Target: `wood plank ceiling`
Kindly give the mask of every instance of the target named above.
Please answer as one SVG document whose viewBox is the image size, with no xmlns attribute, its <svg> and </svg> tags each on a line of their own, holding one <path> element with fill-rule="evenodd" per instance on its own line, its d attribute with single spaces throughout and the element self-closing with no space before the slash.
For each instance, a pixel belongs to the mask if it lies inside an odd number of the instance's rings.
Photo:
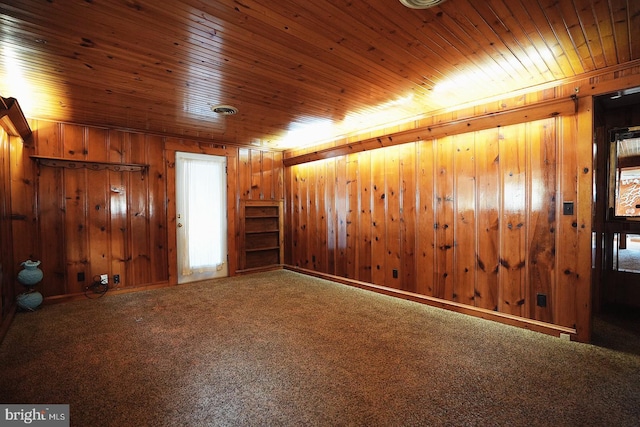
<svg viewBox="0 0 640 427">
<path fill-rule="evenodd" d="M 226 144 L 262 146 L 279 150 L 291 143 L 315 142 L 402 120 L 474 100 L 561 79 L 640 58 L 640 0 L 449 0 L 429 10 L 407 9 L 397 0 L 13 0 L 0 2 L 0 95 L 17 98 L 26 114 L 31 117 L 210 139 Z M 222 116 L 211 111 L 212 105 L 231 104 L 240 110 L 236 115 Z"/>
</svg>

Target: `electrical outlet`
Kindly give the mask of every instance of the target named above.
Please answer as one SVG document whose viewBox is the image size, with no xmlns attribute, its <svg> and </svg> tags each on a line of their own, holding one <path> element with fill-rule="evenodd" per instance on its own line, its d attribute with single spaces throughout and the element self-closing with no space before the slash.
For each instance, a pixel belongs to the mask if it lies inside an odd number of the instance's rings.
<svg viewBox="0 0 640 427">
<path fill-rule="evenodd" d="M 77 281 L 80 282 L 84 282 L 85 280 L 85 273 L 83 272 L 78 272 L 77 275 Z"/>
<path fill-rule="evenodd" d="M 114 284 L 119 284 L 120 282 L 120 276 L 121 275 L 117 274 L 113 276 L 113 280 Z"/>
<path fill-rule="evenodd" d="M 563 202 L 563 215 L 573 215 L 574 213 L 574 203 L 571 201 L 567 202 Z"/>
<path fill-rule="evenodd" d="M 101 277 L 100 278 L 101 284 L 108 284 L 108 274 L 103 274 L 99 276 Z"/>
<path fill-rule="evenodd" d="M 542 307 L 546 307 L 547 303 L 547 295 L 545 294 L 537 294 L 536 297 L 537 306 Z"/>
<path fill-rule="evenodd" d="M 397 269 L 393 269 L 392 272 L 393 278 L 398 278 L 398 271 Z"/>
</svg>

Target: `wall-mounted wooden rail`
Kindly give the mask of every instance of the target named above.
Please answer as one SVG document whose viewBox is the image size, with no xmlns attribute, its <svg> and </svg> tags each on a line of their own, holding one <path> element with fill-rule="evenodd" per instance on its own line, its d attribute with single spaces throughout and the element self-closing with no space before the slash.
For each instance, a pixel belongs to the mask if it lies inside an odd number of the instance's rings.
<svg viewBox="0 0 640 427">
<path fill-rule="evenodd" d="M 577 97 L 573 96 L 533 104 L 511 109 L 507 111 L 494 112 L 433 124 L 422 123 L 423 119 L 419 121 L 414 129 L 400 131 L 381 136 L 366 138 L 353 143 L 344 142 L 339 145 L 284 159 L 284 166 L 289 166 L 370 150 L 423 140 L 428 140 L 442 137 L 532 121 L 562 115 L 571 115 L 576 113 Z"/>
<path fill-rule="evenodd" d="M 105 162 L 71 159 L 43 156 L 32 155 L 31 158 L 37 161 L 39 165 L 43 166 L 67 168 L 68 169 L 83 169 L 83 168 L 91 170 L 108 170 L 116 172 L 135 172 L 140 171 L 144 173 L 148 170 L 149 165 L 145 164 L 123 163 Z"/>
</svg>

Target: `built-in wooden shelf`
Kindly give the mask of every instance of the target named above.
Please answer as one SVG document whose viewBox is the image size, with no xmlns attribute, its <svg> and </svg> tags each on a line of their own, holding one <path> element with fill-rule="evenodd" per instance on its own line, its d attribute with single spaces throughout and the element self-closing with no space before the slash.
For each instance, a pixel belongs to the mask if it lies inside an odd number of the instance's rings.
<svg viewBox="0 0 640 427">
<path fill-rule="evenodd" d="M 146 172 L 149 166 L 145 164 L 106 162 L 93 161 L 43 156 L 33 155 L 29 157 L 33 159 L 41 166 L 58 167 L 72 169 L 106 170 L 110 170 L 116 172 L 138 172 L 136 171 Z"/>
<path fill-rule="evenodd" d="M 284 255 L 283 222 L 282 213 L 284 204 L 280 201 L 248 200 L 241 200 L 240 245 L 240 270 L 247 270 L 268 267 L 282 264 Z"/>
</svg>

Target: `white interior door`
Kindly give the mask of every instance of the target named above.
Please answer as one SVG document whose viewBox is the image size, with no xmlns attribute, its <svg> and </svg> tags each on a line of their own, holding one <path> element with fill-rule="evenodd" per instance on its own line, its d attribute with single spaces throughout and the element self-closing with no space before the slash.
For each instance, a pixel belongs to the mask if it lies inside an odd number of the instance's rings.
<svg viewBox="0 0 640 427">
<path fill-rule="evenodd" d="M 182 283 L 228 276 L 226 182 L 226 157 L 176 152 L 176 202 L 177 224 L 178 283 Z"/>
</svg>

